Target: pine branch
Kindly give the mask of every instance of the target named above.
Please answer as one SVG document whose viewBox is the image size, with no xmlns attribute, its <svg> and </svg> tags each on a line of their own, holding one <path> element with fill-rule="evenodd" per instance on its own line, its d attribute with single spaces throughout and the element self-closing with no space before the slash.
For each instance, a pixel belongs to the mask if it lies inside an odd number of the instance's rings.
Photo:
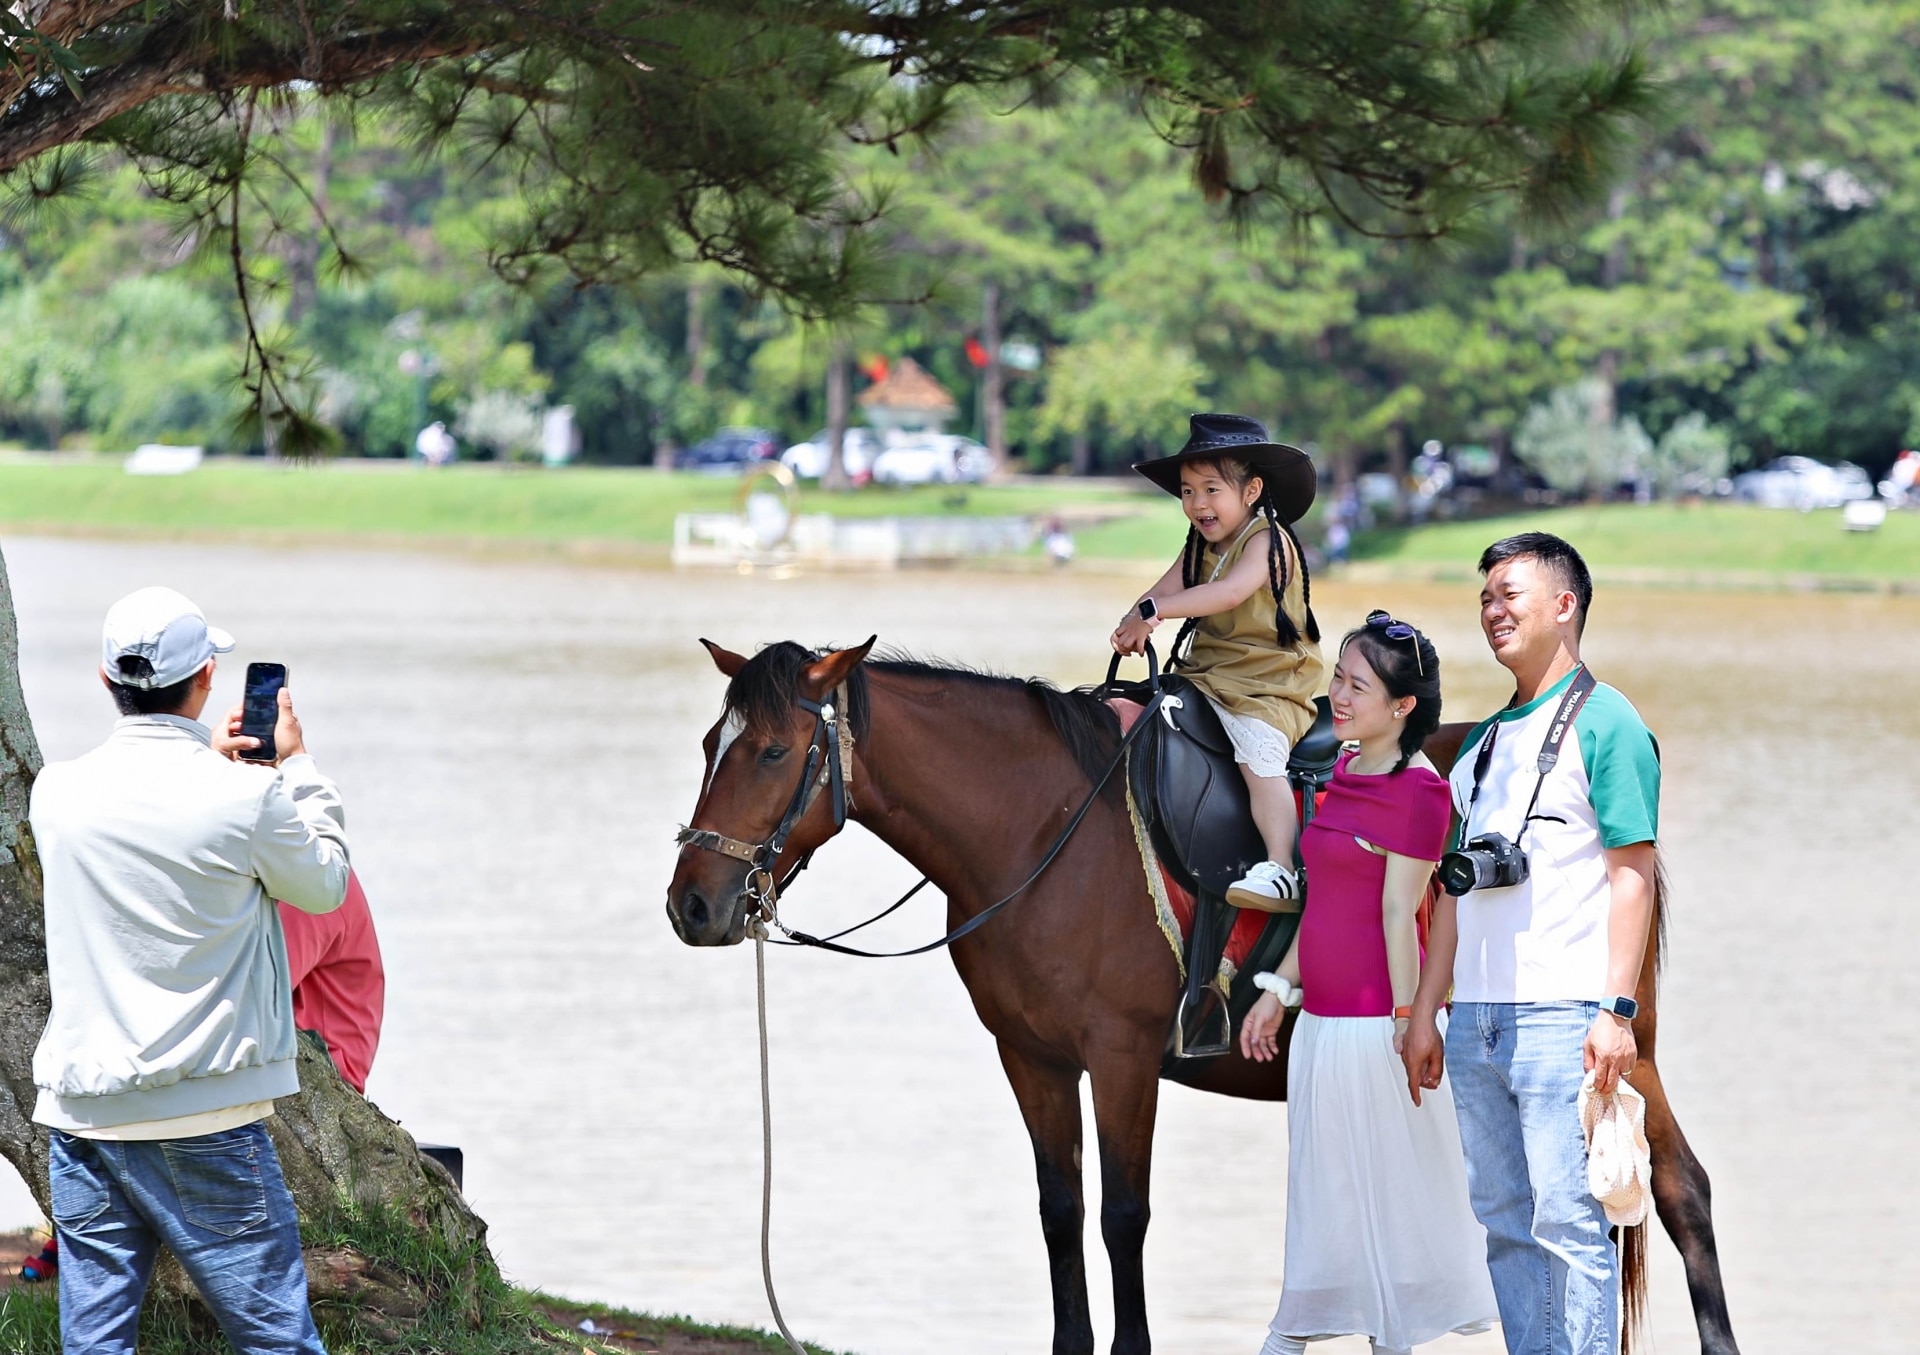
<svg viewBox="0 0 1920 1355">
<path fill-rule="evenodd" d="M 264 89 L 307 80 L 327 91 L 367 81 L 398 68 L 471 55 L 497 40 L 498 34 L 449 20 L 439 24 L 415 25 L 337 38 L 315 54 L 252 41 L 224 51 L 217 37 L 193 19 L 178 18 L 150 29 L 128 59 L 82 75 L 82 97 L 75 99 L 64 86 L 41 86 L 21 97 L 0 116 L 0 173 L 50 149 L 93 137 L 109 120 L 136 109 L 163 94 L 191 90 L 209 94 L 222 90 Z"/>
</svg>

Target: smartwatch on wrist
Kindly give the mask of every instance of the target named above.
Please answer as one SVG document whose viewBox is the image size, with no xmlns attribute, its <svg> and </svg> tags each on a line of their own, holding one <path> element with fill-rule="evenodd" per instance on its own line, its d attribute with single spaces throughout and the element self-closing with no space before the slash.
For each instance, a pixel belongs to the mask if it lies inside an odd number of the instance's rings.
<svg viewBox="0 0 1920 1355">
<path fill-rule="evenodd" d="M 1159 611 L 1155 599 L 1150 596 L 1141 600 L 1137 609 L 1140 620 L 1147 622 L 1152 622 L 1158 617 Z"/>
<path fill-rule="evenodd" d="M 1634 998 L 1622 996 L 1611 996 L 1603 999 L 1598 1004 L 1601 1010 L 1629 1022 L 1637 1017 L 1638 1005 Z"/>
</svg>

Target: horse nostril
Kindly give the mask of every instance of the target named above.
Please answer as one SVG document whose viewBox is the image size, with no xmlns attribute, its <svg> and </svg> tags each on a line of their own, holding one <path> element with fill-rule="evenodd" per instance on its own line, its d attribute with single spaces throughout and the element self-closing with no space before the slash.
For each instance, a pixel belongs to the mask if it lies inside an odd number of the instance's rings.
<svg viewBox="0 0 1920 1355">
<path fill-rule="evenodd" d="M 682 915 L 688 927 L 696 931 L 705 929 L 710 919 L 710 910 L 707 902 L 697 889 L 689 889 L 684 897 L 682 907 Z"/>
</svg>

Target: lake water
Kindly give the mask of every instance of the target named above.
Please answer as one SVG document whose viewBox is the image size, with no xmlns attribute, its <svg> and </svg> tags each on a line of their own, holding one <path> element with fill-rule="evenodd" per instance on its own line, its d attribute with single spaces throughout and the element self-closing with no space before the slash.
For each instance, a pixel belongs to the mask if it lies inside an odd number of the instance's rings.
<svg viewBox="0 0 1920 1355">
<path fill-rule="evenodd" d="M 13 538 L 4 543 L 20 617 L 25 690 L 47 758 L 73 757 L 103 738 L 113 713 L 94 676 L 103 610 L 132 587 L 164 581 L 194 596 L 242 645 L 219 675 L 215 708 L 232 703 L 249 658 L 287 661 L 314 752 L 344 789 L 354 854 L 377 918 L 389 971 L 388 1019 L 369 1094 L 420 1137 L 464 1146 L 468 1190 L 511 1277 L 567 1295 L 769 1326 L 758 1270 L 759 1136 L 751 950 L 682 947 L 661 911 L 675 827 L 691 810 L 722 688 L 695 637 L 745 650 L 770 640 L 883 641 L 1020 674 L 1087 682 L 1103 671 L 1103 637 L 1139 585 L 1118 577 L 937 574 L 783 579 L 439 555 Z M 1667 776 L 1662 830 L 1675 887 L 1659 1053 L 1677 1113 L 1709 1171 L 1735 1327 L 1748 1351 L 1910 1352 L 1920 1321 L 1913 1257 L 1920 1252 L 1920 1019 L 1913 968 L 1920 942 L 1913 844 L 1920 793 L 1920 599 L 1605 590 L 1587 646 L 1597 671 L 1630 694 L 1662 740 Z M 782 950 L 769 955 L 778 1169 L 773 1253 L 785 1311 L 800 1334 L 863 1355 L 1044 1350 L 1051 1322 L 1028 1143 L 993 1050 L 946 958 L 870 963 Z M 1286 1112 L 1168 1087 L 1160 1118 L 1147 1284 L 1158 1351 L 1255 1351 L 1278 1293 Z M 1335 634 L 1378 604 L 1425 626 L 1440 646 L 1453 718 L 1483 715 L 1508 691 L 1478 636 L 1471 585 L 1342 585 L 1315 589 L 1323 624 Z M 823 850 L 788 910 L 815 931 L 863 915 L 914 873 L 856 828 Z M 1693 1349 L 1691 1318 L 1676 1254 L 1655 1235 L 1654 1350 Z M 932 898 L 876 929 L 875 941 L 908 944 L 937 935 L 943 910 Z M 1104 1256 L 1092 1225 L 1088 1257 L 1101 1342 L 1110 1337 Z M 36 1221 L 31 1198 L 13 1179 L 0 1182 L 0 1227 Z M 1501 1349 L 1488 1335 L 1434 1346 L 1464 1355 Z"/>
</svg>

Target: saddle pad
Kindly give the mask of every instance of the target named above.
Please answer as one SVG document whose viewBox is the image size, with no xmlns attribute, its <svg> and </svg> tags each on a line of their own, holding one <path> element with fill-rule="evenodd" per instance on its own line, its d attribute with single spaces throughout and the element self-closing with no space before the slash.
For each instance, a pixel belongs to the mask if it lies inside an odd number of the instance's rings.
<svg viewBox="0 0 1920 1355">
<path fill-rule="evenodd" d="M 1183 888 L 1153 848 L 1147 828 L 1129 787 L 1128 807 L 1134 833 L 1155 905 L 1156 920 L 1171 948 L 1184 981 L 1185 975 L 1185 940 L 1191 929 L 1195 904 L 1194 894 Z M 1218 975 L 1224 985 L 1230 985 L 1263 933 L 1269 916 L 1250 910 L 1240 910 L 1228 939 Z M 1129 731 L 1144 709 L 1141 704 L 1122 698 L 1110 698 L 1108 703 L 1120 721 L 1122 733 Z"/>
</svg>

